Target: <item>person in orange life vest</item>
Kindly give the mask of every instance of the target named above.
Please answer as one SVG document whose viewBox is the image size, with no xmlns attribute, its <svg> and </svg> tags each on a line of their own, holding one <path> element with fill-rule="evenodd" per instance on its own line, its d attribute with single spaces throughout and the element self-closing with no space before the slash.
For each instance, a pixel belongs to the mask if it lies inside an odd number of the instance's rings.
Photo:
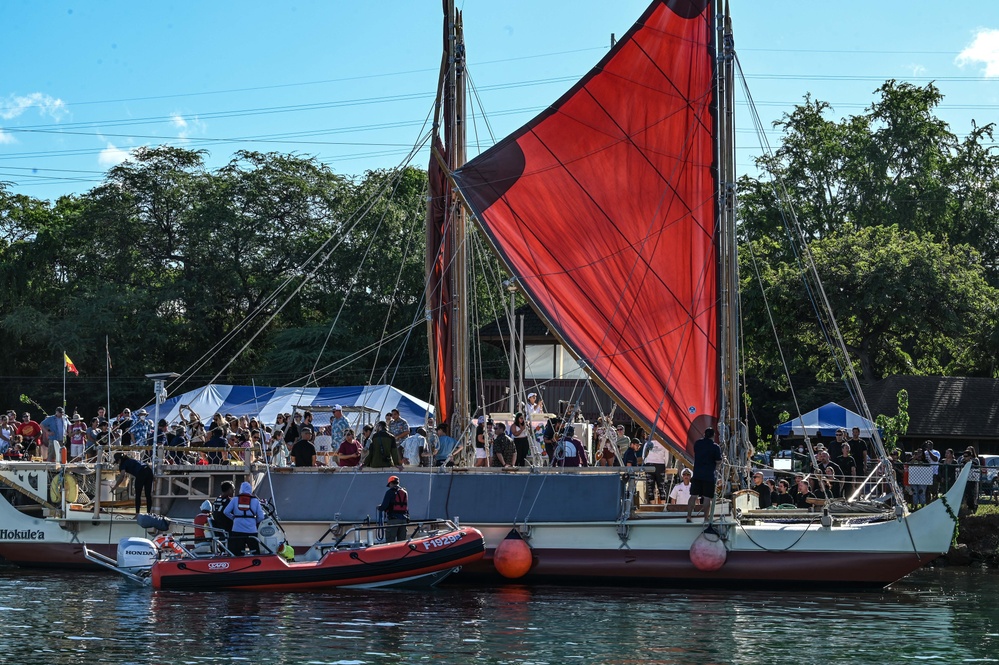
<svg viewBox="0 0 999 665">
<path fill-rule="evenodd" d="M 238 556 L 244 554 L 244 548 L 248 548 L 251 554 L 260 554 L 260 549 L 257 537 L 257 526 L 265 517 L 259 501 L 252 493 L 252 485 L 248 482 L 243 482 L 240 487 L 240 492 L 230 500 L 224 511 L 225 515 L 233 520 L 233 525 L 229 538 L 229 551 Z"/>
<path fill-rule="evenodd" d="M 394 475 L 389 477 L 387 485 L 388 489 L 385 494 L 382 503 L 378 506 L 378 510 L 384 513 L 386 518 L 385 537 L 386 542 L 406 541 L 406 525 L 408 521 L 408 492 L 400 486 L 399 478 Z"/>
</svg>

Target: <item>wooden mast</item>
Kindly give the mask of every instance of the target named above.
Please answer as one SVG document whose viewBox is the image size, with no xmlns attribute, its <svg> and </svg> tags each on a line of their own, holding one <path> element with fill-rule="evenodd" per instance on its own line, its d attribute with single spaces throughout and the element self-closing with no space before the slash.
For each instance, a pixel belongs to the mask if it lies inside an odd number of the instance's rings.
<svg viewBox="0 0 999 665">
<path fill-rule="evenodd" d="M 718 240 L 720 308 L 719 315 L 720 336 L 721 408 L 719 427 L 720 441 L 733 463 L 737 465 L 740 427 L 739 406 L 741 402 L 739 375 L 739 277 L 736 232 L 736 186 L 734 138 L 734 42 L 727 0 L 717 0 L 714 15 L 716 30 L 716 86 L 717 122 L 716 129 L 718 177 Z"/>
<path fill-rule="evenodd" d="M 451 217 L 452 246 L 453 250 L 452 281 L 451 343 L 453 356 L 453 408 L 451 433 L 458 438 L 467 427 L 471 416 L 469 400 L 470 371 L 469 362 L 469 301 L 467 240 L 467 219 L 465 207 L 453 187 L 448 205 Z M 465 52 L 461 12 L 456 10 L 454 0 L 448 0 L 448 63 L 446 87 L 447 107 L 450 116 L 444 125 L 448 128 L 448 171 L 453 172 L 465 164 L 466 158 L 465 91 Z"/>
</svg>

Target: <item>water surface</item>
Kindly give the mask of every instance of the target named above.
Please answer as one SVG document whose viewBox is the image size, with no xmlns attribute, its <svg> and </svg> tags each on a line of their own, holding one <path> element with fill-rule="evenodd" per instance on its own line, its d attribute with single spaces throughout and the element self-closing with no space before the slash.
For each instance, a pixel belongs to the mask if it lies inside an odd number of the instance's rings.
<svg viewBox="0 0 999 665">
<path fill-rule="evenodd" d="M 599 587 L 448 587 L 425 593 L 401 591 L 304 593 L 214 592 L 152 592 L 105 573 L 48 573 L 0 566 L 0 663 L 301 663 L 357 665 L 372 663 L 483 663 L 537 665 L 569 663 L 729 663 L 797 665 L 810 663 L 995 662 L 999 627 L 999 573 L 974 569 L 943 569 L 918 572 L 884 592 L 839 594 L 827 591 L 765 592 L 686 591 Z"/>
</svg>

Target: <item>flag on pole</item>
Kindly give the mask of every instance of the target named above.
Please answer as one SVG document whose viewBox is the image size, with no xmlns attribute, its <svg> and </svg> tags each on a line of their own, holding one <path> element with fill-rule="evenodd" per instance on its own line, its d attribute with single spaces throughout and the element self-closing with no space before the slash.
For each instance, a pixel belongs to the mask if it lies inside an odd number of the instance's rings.
<svg viewBox="0 0 999 665">
<path fill-rule="evenodd" d="M 67 371 L 72 373 L 77 376 L 79 375 L 79 372 L 75 365 L 68 355 L 64 351 L 64 360 Z"/>
</svg>

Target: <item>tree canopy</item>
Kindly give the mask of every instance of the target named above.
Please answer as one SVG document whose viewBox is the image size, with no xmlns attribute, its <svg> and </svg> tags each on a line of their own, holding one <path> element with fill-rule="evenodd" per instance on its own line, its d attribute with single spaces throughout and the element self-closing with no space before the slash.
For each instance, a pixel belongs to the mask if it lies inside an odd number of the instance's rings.
<svg viewBox="0 0 999 665">
<path fill-rule="evenodd" d="M 934 114 L 943 97 L 934 85 L 919 86 L 889 80 L 875 92 L 876 99 L 863 113 L 834 121 L 830 104 L 809 97 L 775 124 L 783 136 L 774 154 L 758 160 L 759 175 L 740 180 L 741 268 L 747 373 L 774 412 L 790 406 L 771 317 L 790 373 L 804 384 L 804 390 L 823 392 L 822 385 L 836 382 L 844 359 L 829 345 L 831 321 L 817 313 L 823 292 L 806 267 L 805 256 L 810 254 L 860 381 L 873 382 L 892 374 L 995 376 L 997 288 L 999 284 L 999 159 L 993 146 L 993 125 L 973 126 L 963 139 Z"/>
</svg>

